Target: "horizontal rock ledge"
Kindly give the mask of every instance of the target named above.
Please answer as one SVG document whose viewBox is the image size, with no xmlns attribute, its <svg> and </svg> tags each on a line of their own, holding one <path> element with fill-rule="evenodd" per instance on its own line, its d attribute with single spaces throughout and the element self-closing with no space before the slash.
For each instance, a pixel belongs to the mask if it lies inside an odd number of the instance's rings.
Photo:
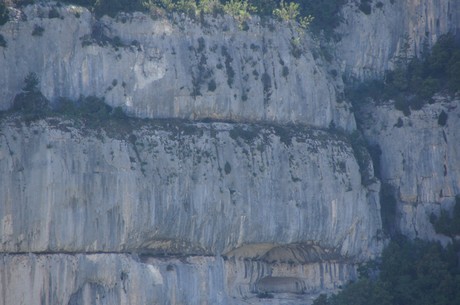
<svg viewBox="0 0 460 305">
<path fill-rule="evenodd" d="M 251 304 L 260 304 L 261 293 L 268 291 L 272 293 L 283 293 L 282 298 L 294 305 L 310 304 L 314 296 L 321 291 L 332 291 L 356 277 L 356 265 L 325 262 L 294 267 L 279 265 L 271 266 L 261 263 L 237 261 L 226 261 L 219 257 L 169 257 L 159 258 L 149 257 L 141 259 L 135 255 L 123 254 L 36 254 L 30 253 L 22 255 L 0 254 L 0 290 L 8 292 L 1 297 L 4 304 L 11 304 L 20 301 L 25 304 L 34 305 L 53 304 L 84 305 L 94 304 L 94 300 L 101 300 L 102 304 L 126 304 L 127 300 L 133 305 L 154 304 L 210 304 L 235 305 L 244 303 Z M 301 291 L 297 289 L 290 279 L 294 279 Z"/>
</svg>

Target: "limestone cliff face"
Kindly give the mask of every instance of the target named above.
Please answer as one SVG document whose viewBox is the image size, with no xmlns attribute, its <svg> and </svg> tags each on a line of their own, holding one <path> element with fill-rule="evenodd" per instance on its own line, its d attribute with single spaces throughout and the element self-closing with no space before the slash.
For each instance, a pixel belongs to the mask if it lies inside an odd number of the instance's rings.
<svg viewBox="0 0 460 305">
<path fill-rule="evenodd" d="M 406 117 L 399 111 L 394 109 L 393 101 L 388 101 L 388 105 L 366 105 L 360 115 L 361 127 L 370 145 L 378 145 L 382 153 L 379 166 L 383 183 L 387 183 L 393 187 L 397 201 L 396 226 L 404 235 L 426 239 L 447 241 L 446 237 L 440 236 L 435 233 L 429 220 L 431 213 L 438 214 L 441 208 L 450 209 L 455 197 L 459 192 L 459 182 L 457 158 L 459 148 L 458 129 L 458 97 L 448 97 L 441 93 L 433 105 L 428 105 Z M 399 57 L 409 58 L 424 51 L 425 47 L 430 48 L 440 36 L 450 32 L 458 38 L 460 31 L 460 6 L 459 1 L 382 1 L 373 3 L 371 14 L 367 15 L 360 11 L 356 2 L 351 1 L 342 10 L 344 21 L 339 30 L 342 39 L 336 45 L 336 57 L 348 79 L 363 80 L 382 77 L 385 71 L 394 67 L 394 61 Z M 450 118 L 445 126 L 438 125 L 438 117 L 444 111 Z"/>
<path fill-rule="evenodd" d="M 85 9 L 72 6 L 57 7 L 61 18 L 48 18 L 52 4 L 38 4 L 15 12 L 15 19 L 0 27 L 8 46 L 0 48 L 0 110 L 9 109 L 28 72 L 36 72 L 41 80 L 40 89 L 54 104 L 61 97 L 98 96 L 136 117 L 157 119 L 141 123 L 105 123 L 105 128 L 89 128 L 86 122 L 58 117 L 26 123 L 14 115 L 0 122 L 0 274 L 1 304 L 204 304 L 261 304 L 260 295 L 275 294 L 269 304 L 309 304 L 313 295 L 323 291 L 332 291 L 356 276 L 356 264 L 377 256 L 383 247 L 379 197 L 380 182 L 363 187 L 359 166 L 347 137 L 325 129 L 332 125 L 348 133 L 357 127 L 348 104 L 339 100 L 343 87 L 341 78 L 329 73 L 338 61 L 347 77 L 362 79 L 381 76 L 401 49 L 407 33 L 412 52 L 419 52 L 425 38 L 429 46 L 442 33 L 458 31 L 460 18 L 456 1 L 424 1 L 386 2 L 365 16 L 352 1 L 343 9 L 344 22 L 332 65 L 323 59 L 316 41 L 274 21 L 262 26 L 256 17 L 244 31 L 229 16 L 192 21 L 182 16 L 158 20 L 139 13 L 97 20 Z M 405 118 L 390 106 L 380 105 L 362 109 L 363 131 L 368 141 L 381 147 L 380 170 L 382 180 L 395 188 L 398 201 L 398 228 L 409 237 L 436 238 L 427 216 L 449 206 L 460 191 L 458 166 L 458 99 L 431 104 Z M 437 123 L 442 110 L 448 115 L 447 124 Z M 211 122 L 216 119 L 244 123 Z"/>
<path fill-rule="evenodd" d="M 337 45 L 337 58 L 340 62 L 347 76 L 359 79 L 381 78 L 386 70 L 393 68 L 393 63 L 397 56 L 403 56 L 404 45 L 408 43 L 407 56 L 421 53 L 425 47 L 430 47 L 436 42 L 440 35 L 451 32 L 455 35 L 460 35 L 460 3 L 455 0 L 419 0 L 399 1 L 388 0 L 384 1 L 373 2 L 371 14 L 367 15 L 358 9 L 358 1 L 350 1 L 342 10 L 344 21 L 339 30 L 341 34 L 341 40 Z"/>
<path fill-rule="evenodd" d="M 52 118 L 25 125 L 15 118 L 2 122 L 0 142 L 1 250 L 5 254 L 1 268 L 13 277 L 28 270 L 36 275 L 24 297 L 28 305 L 45 298 L 45 304 L 92 304 L 96 296 L 107 298 L 99 304 L 123 304 L 139 292 L 139 297 L 130 304 L 156 303 L 193 304 L 240 304 L 243 298 L 256 298 L 257 293 L 285 293 L 294 304 L 305 304 L 305 298 L 296 296 L 336 288 L 355 277 L 355 263 L 377 256 L 382 247 L 378 196 L 379 184 L 367 189 L 362 185 L 357 163 L 347 138 L 311 128 L 215 123 L 189 123 L 166 121 L 141 125 L 127 131 L 124 125 L 110 125 L 105 131 L 75 127 L 75 121 Z M 25 292 L 9 276 L 1 286 L 15 298 Z M 62 286 L 60 275 L 80 280 Z M 146 255 L 143 260 L 126 253 Z M 187 263 L 173 258 L 178 255 L 186 258 Z M 92 253 L 111 253 L 105 262 L 105 254 L 86 255 Z M 78 257 L 59 253 L 82 253 Z M 34 251 L 38 256 L 21 254 Z"/>
<path fill-rule="evenodd" d="M 308 274 L 314 281 L 304 282 L 292 277 L 268 276 L 271 269 L 262 263 L 255 267 L 253 263 L 242 261 L 231 262 L 215 257 L 189 257 L 164 259 L 160 258 L 141 258 L 128 254 L 115 254 L 40 254 L 4 255 L 0 263 L 2 274 L 0 281 L 2 291 L 1 304 L 20 304 L 41 305 L 64 304 L 75 305 L 98 304 L 104 305 L 121 304 L 254 304 L 311 304 L 313 298 L 303 293 L 311 291 L 311 284 L 324 287 L 332 287 L 346 283 L 345 275 L 354 273 L 354 269 L 339 263 L 325 263 L 297 268 L 303 275 Z M 282 291 L 279 297 L 271 299 L 259 299 L 255 293 L 247 293 L 248 289 L 273 292 L 271 285 Z M 259 288 L 248 284 L 250 279 L 266 275 Z M 292 273 L 294 266 L 286 264 L 284 267 Z M 268 283 L 267 279 L 279 282 L 276 284 Z M 235 284 L 237 279 L 247 283 Z"/>
<path fill-rule="evenodd" d="M 397 225 L 402 233 L 413 238 L 417 237 L 430 240 L 435 239 L 447 241 L 447 237 L 437 236 L 429 220 L 431 213 L 438 215 L 441 209 L 450 210 L 456 195 L 460 193 L 460 176 L 458 131 L 460 127 L 459 99 L 441 95 L 437 95 L 434 104 L 425 106 L 420 110 L 412 111 L 410 116 L 406 117 L 391 104 L 378 106 L 370 105 L 363 110 L 363 129 L 369 142 L 380 147 L 382 153 L 380 157 L 380 163 L 382 182 L 388 183 L 394 187 L 396 199 L 398 200 L 397 213 Z M 445 114 L 446 119 L 445 123 L 442 118 Z"/>
<path fill-rule="evenodd" d="M 359 169 L 350 146 L 345 140 L 324 132 L 300 127 L 297 131 L 284 127 L 267 127 L 218 123 L 145 125 L 122 140 L 95 134 L 83 134 L 64 121 L 53 127 L 51 122 L 42 122 L 28 126 L 15 127 L 12 122 L 2 125 L 0 165 L 1 180 L 3 233 L 0 247 L 3 252 L 89 252 L 142 251 L 164 253 L 220 255 L 244 244 L 261 243 L 276 243 L 285 244 L 315 241 L 325 248 L 335 249 L 343 257 L 371 257 L 379 251 L 376 235 L 380 227 L 378 202 L 374 198 L 377 194 L 362 187 Z"/>
<path fill-rule="evenodd" d="M 53 3 L 33 5 L 12 13 L 16 18 L 0 27 L 7 46 L 0 49 L 0 110 L 9 109 L 28 72 L 35 72 L 41 78 L 40 91 L 55 104 L 60 97 L 76 99 L 81 95 L 103 97 L 111 106 L 120 106 L 133 117 L 157 119 L 149 122 L 111 123 L 101 129 L 90 129 L 87 123 L 58 117 L 26 123 L 14 116 L 1 121 L 0 144 L 0 274 L 1 304 L 206 304 L 261 304 L 260 296 L 274 294 L 273 304 L 309 304 L 315 294 L 336 289 L 356 277 L 356 265 L 379 254 L 383 245 L 378 194 L 380 183 L 363 186 L 357 161 L 347 137 L 326 131 L 330 125 L 349 132 L 357 128 L 349 105 L 337 99 L 343 87 L 341 78 L 332 76 L 315 40 L 273 20 L 262 26 L 256 17 L 244 31 L 229 16 L 192 21 L 182 16 L 158 20 L 139 13 L 97 20 L 85 9 L 72 6 L 55 7 L 61 18 L 48 18 Z M 203 118 L 254 123 L 199 123 Z"/>
<path fill-rule="evenodd" d="M 137 13 L 113 19 L 105 17 L 97 21 L 87 10 L 70 6 L 58 8 L 61 18 L 47 19 L 51 5 L 44 4 L 26 7 L 19 18 L 1 27 L 0 31 L 9 46 L 2 48 L 0 86 L 4 88 L 0 94 L 0 110 L 10 108 L 13 98 L 21 89 L 24 77 L 30 72 L 35 72 L 43 81 L 40 88 L 44 95 L 51 100 L 61 97 L 76 99 L 81 95 L 104 96 L 109 104 L 123 107 L 128 113 L 141 117 L 187 118 L 191 119 L 204 118 L 290 122 L 304 123 L 320 127 L 328 127 L 330 123 L 348 130 L 355 129 L 353 117 L 346 104 L 337 102 L 336 87 L 341 87 L 341 79 L 331 77 L 314 41 L 306 35 L 299 35 L 295 30 L 272 21 L 270 25 L 261 25 L 257 18 L 250 22 L 248 30 L 240 30 L 238 24 L 229 17 L 207 17 L 200 22 L 177 16 L 171 20 L 162 19 L 154 21 L 150 16 Z M 31 35 L 37 26 L 45 29 L 41 35 Z"/>
</svg>

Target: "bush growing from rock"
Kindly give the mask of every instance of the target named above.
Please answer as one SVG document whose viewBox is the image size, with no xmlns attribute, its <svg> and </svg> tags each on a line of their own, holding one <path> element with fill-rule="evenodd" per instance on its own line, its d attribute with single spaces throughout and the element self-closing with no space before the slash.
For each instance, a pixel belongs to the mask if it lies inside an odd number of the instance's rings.
<svg viewBox="0 0 460 305">
<path fill-rule="evenodd" d="M 27 114 L 42 115 L 46 113 L 50 110 L 50 105 L 49 101 L 45 98 L 38 88 L 39 84 L 39 78 L 34 72 L 30 72 L 24 79 L 24 85 L 21 93 L 15 96 L 13 103 L 13 111 L 20 111 Z"/>
<path fill-rule="evenodd" d="M 3 36 L 3 35 L 0 34 L 0 47 L 4 47 L 5 48 L 7 47 L 7 43 Z"/>
<path fill-rule="evenodd" d="M 4 3 L 0 3 L 0 26 L 5 24 L 9 19 L 9 13 L 7 8 L 5 4 Z"/>
</svg>

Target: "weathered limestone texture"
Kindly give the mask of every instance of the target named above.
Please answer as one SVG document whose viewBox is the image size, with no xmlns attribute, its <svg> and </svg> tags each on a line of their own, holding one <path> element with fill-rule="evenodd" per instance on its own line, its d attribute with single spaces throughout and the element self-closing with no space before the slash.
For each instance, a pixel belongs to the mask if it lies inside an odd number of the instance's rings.
<svg viewBox="0 0 460 305">
<path fill-rule="evenodd" d="M 320 263 L 300 266 L 296 266 L 291 263 L 288 271 L 295 276 L 294 269 L 299 270 L 306 279 L 278 276 L 279 272 L 271 272 L 268 264 L 245 261 L 225 261 L 220 257 L 193 256 L 176 258 L 172 257 L 165 258 L 143 257 L 127 254 L 104 253 L 106 254 L 3 254 L 0 258 L 0 269 L 2 273 L 0 280 L 0 304 L 52 305 L 56 304 L 77 305 L 88 305 L 92 304 L 103 305 L 126 304 L 134 305 L 155 304 L 224 304 L 234 305 L 243 304 L 311 304 L 313 297 L 304 293 L 312 293 L 310 279 L 324 282 L 323 289 L 331 285 L 331 278 L 335 279 L 335 288 L 349 280 L 346 275 L 353 275 L 355 267 L 341 263 Z M 276 298 L 262 299 L 257 294 L 265 292 L 274 293 L 277 288 Z M 298 283 L 297 287 L 288 285 L 294 281 Z M 255 280 L 261 280 L 255 285 Z"/>
<path fill-rule="evenodd" d="M 448 238 L 436 235 L 429 219 L 431 213 L 439 214 L 441 208 L 450 210 L 456 195 L 460 194 L 460 143 L 459 139 L 460 121 L 460 99 L 441 95 L 437 95 L 434 104 L 425 105 L 421 110 L 412 111 L 410 116 L 404 116 L 402 112 L 395 109 L 393 104 L 364 107 L 362 116 L 363 126 L 366 137 L 371 144 L 379 146 L 382 152 L 380 159 L 380 169 L 382 181 L 395 187 L 398 204 L 398 226 L 402 233 L 406 236 L 432 240 L 437 239 L 445 242 Z M 442 114 L 447 115 L 447 120 L 443 126 Z"/>
<path fill-rule="evenodd" d="M 228 16 L 215 18 L 207 17 L 202 23 L 178 16 L 170 20 L 163 19 L 154 21 L 147 15 L 136 13 L 112 19 L 107 17 L 97 20 L 86 9 L 70 6 L 56 8 L 63 18 L 47 18 L 51 4 L 27 6 L 22 13 L 22 17 L 3 25 L 0 31 L 9 46 L 1 49 L 0 66 L 2 72 L 0 76 L 0 110 L 11 107 L 13 97 L 20 91 L 24 77 L 30 72 L 35 72 L 42 80 L 40 88 L 44 95 L 52 100 L 62 97 L 76 99 L 81 95 L 104 96 L 109 104 L 122 107 L 131 114 L 140 117 L 185 118 L 189 119 L 206 118 L 259 121 L 296 122 L 327 128 L 332 121 L 336 126 L 349 130 L 355 129 L 354 119 L 346 103 L 337 103 L 336 88 L 342 88 L 341 78 L 329 76 L 328 67 L 319 54 L 317 43 L 307 35 L 301 35 L 299 39 L 296 30 L 272 21 L 270 25 L 262 26 L 257 18 L 250 22 L 248 31 L 239 30 L 238 23 Z M 42 35 L 31 35 L 37 25 L 44 29 Z"/>
<path fill-rule="evenodd" d="M 154 121 L 139 123 L 133 128 L 122 122 L 112 123 L 103 128 L 89 129 L 83 122 L 56 118 L 25 123 L 18 116 L 2 120 L 0 130 L 0 227 L 2 259 L 0 288 L 4 291 L 2 302 L 6 305 L 18 300 L 20 304 L 252 304 L 268 304 L 258 296 L 265 293 L 277 295 L 269 304 L 309 304 L 317 293 L 335 290 L 356 277 L 356 264 L 379 254 L 383 246 L 377 183 L 367 188 L 362 185 L 357 163 L 347 137 L 308 127 L 217 123 L 189 123 L 182 121 Z"/>
<path fill-rule="evenodd" d="M 183 261 L 173 260 L 166 262 L 159 260 L 152 264 L 143 263 L 137 258 L 127 254 L 77 254 L 73 255 L 65 254 L 53 254 L 39 255 L 31 254 L 29 255 L 2 255 L 0 263 L 0 269 L 2 273 L 0 280 L 1 293 L 0 304 L 52 305 L 56 304 L 75 305 L 84 305 L 95 304 L 102 305 L 125 304 L 135 305 L 150 304 L 229 304 L 223 285 L 223 259 L 207 258 L 188 258 Z"/>
<path fill-rule="evenodd" d="M 450 32 L 456 35 L 460 35 L 460 2 L 456 0 L 415 0 L 399 1 L 387 0 L 385 1 L 373 1 L 371 14 L 367 15 L 358 9 L 358 1 L 352 1 L 342 9 L 344 21 L 339 30 L 341 39 L 337 46 L 337 58 L 341 63 L 346 75 L 360 80 L 365 79 L 382 77 L 385 71 L 393 67 L 393 63 L 397 56 L 404 56 L 404 45 L 408 42 L 407 56 L 419 54 L 424 50 L 425 46 L 429 48 L 436 42 L 440 35 Z M 378 8 L 378 3 L 383 3 L 382 7 Z"/>
<path fill-rule="evenodd" d="M 73 121 L 50 120 L 16 125 L 15 120 L 3 122 L 0 140 L 0 192 L 2 196 L 0 215 L 2 226 L 0 250 L 4 252 L 55 252 L 142 251 L 160 253 L 219 255 L 245 244 L 266 242 L 284 244 L 314 241 L 324 248 L 331 248 L 343 257 L 366 259 L 379 253 L 381 243 L 377 238 L 381 226 L 377 190 L 362 186 L 358 167 L 347 139 L 327 132 L 303 127 L 296 128 L 218 123 L 167 123 L 147 124 L 119 139 L 88 131 L 84 133 L 73 127 Z M 115 133 L 113 125 L 110 131 Z"/>
</svg>

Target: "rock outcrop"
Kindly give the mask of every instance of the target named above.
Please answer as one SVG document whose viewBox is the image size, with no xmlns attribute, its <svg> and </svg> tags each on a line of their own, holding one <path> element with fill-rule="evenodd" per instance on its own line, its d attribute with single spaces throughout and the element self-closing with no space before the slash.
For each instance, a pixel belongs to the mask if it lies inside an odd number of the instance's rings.
<svg viewBox="0 0 460 305">
<path fill-rule="evenodd" d="M 2 149 L 0 170 L 1 180 L 3 230 L 1 252 L 84 252 L 151 251 L 157 253 L 219 255 L 245 244 L 260 243 L 275 243 L 284 244 L 317 241 L 322 247 L 334 249 L 344 257 L 373 257 L 379 250 L 375 237 L 380 226 L 377 193 L 369 190 L 362 185 L 358 167 L 353 152 L 346 138 L 333 135 L 327 132 L 298 126 L 294 129 L 286 127 L 216 123 L 193 123 L 169 122 L 146 124 L 120 139 L 93 132 L 82 133 L 73 126 L 73 121 L 50 121 L 16 127 L 14 122 L 3 123 L 0 141 Z M 122 126 L 111 125 L 107 133 L 123 133 Z"/>
<path fill-rule="evenodd" d="M 110 105 L 123 107 L 127 112 L 138 117 L 157 118 L 177 118 L 196 119 L 203 118 L 302 123 L 326 128 L 332 123 L 349 131 L 355 128 L 354 119 L 346 103 L 337 102 L 336 87 L 342 87 L 341 79 L 329 76 L 327 63 L 322 60 L 317 43 L 306 35 L 299 35 L 296 30 L 273 21 L 263 26 L 256 17 L 249 25 L 249 29 L 245 31 L 239 29 L 238 23 L 228 16 L 215 18 L 207 17 L 200 22 L 181 16 L 153 21 L 151 17 L 138 13 L 120 16 L 116 19 L 105 17 L 98 20 L 85 9 L 69 6 L 57 8 L 62 18 L 48 18 L 52 4 L 27 6 L 18 18 L 2 26 L 0 31 L 9 46 L 1 50 L 0 63 L 3 72 L 0 76 L 0 109 L 6 110 L 11 106 L 13 97 L 21 90 L 25 76 L 30 72 L 35 72 L 42 80 L 40 89 L 48 99 L 55 100 L 60 97 L 76 99 L 81 95 L 103 96 Z M 39 33 L 33 31 L 38 28 L 44 29 Z"/>
<path fill-rule="evenodd" d="M 283 24 L 252 18 L 244 30 L 227 15 L 193 20 L 181 15 L 155 20 L 141 12 L 97 19 L 85 8 L 42 3 L 11 12 L 12 19 L 0 28 L 5 45 L 0 47 L 0 110 L 9 109 L 30 71 L 41 78 L 39 89 L 55 106 L 61 97 L 77 100 L 80 96 L 100 96 L 113 107 L 119 106 L 136 119 L 94 122 L 60 116 L 37 119 L 16 114 L 0 117 L 0 304 L 311 304 L 314 294 L 333 291 L 355 277 L 357 264 L 378 256 L 384 244 L 379 198 L 380 185 L 369 165 L 364 184 L 354 148 L 347 135 L 357 128 L 350 105 L 342 100 L 343 84 L 338 70 L 347 78 L 362 80 L 382 76 L 408 41 L 408 53 L 415 54 L 446 32 L 460 32 L 460 5 L 454 0 L 434 1 L 374 2 L 370 16 L 358 10 L 355 0 L 344 6 L 340 42 L 329 42 L 335 49 L 335 58 L 326 60 L 318 41 Z M 360 110 L 361 127 L 368 142 L 381 148 L 379 171 L 381 180 L 397 192 L 397 228 L 407 236 L 449 241 L 435 234 L 428 216 L 452 205 L 455 195 L 460 193 L 458 156 L 459 100 L 438 97 L 438 101 L 405 117 L 390 105 L 369 105 Z M 59 18 L 49 18 L 51 8 L 58 12 Z"/>
<path fill-rule="evenodd" d="M 399 56 L 411 57 L 429 49 L 441 35 L 450 32 L 456 35 L 460 35 L 460 3 L 455 0 L 421 0 L 399 1 L 387 0 L 385 1 L 372 1 L 371 14 L 366 14 L 358 9 L 358 1 L 350 1 L 342 10 L 344 21 L 338 30 L 341 39 L 337 46 L 336 56 L 347 76 L 359 80 L 378 78 L 383 77 L 385 71 L 393 68 L 395 59 Z"/>
<path fill-rule="evenodd" d="M 460 194 L 460 182 L 459 146 L 458 131 L 460 127 L 460 102 L 458 98 L 441 95 L 437 95 L 433 104 L 425 105 L 421 110 L 413 110 L 407 118 L 402 112 L 395 109 L 393 104 L 379 105 L 372 104 L 362 108 L 362 127 L 367 139 L 371 145 L 378 146 L 381 152 L 379 164 L 382 183 L 386 183 L 392 186 L 397 203 L 397 229 L 407 237 L 431 240 L 449 241 L 447 237 L 436 234 L 430 221 L 431 214 L 439 215 L 441 209 L 450 210 L 455 200 L 455 196 Z"/>
<path fill-rule="evenodd" d="M 336 288 L 355 276 L 355 264 L 378 255 L 382 247 L 377 183 L 372 189 L 362 185 L 357 162 L 347 138 L 309 127 L 168 121 L 145 123 L 132 129 L 121 122 L 96 130 L 76 126 L 80 121 L 53 118 L 25 124 L 17 117 L 2 121 L 0 143 L 0 191 L 2 195 L 1 224 L 1 250 L 4 254 L 2 270 L 7 270 L 10 277 L 27 269 L 37 276 L 30 279 L 29 304 L 45 299 L 45 304 L 89 304 L 97 296 L 106 298 L 101 304 L 122 304 L 139 289 L 139 298 L 131 304 L 142 304 L 146 301 L 181 304 L 214 304 L 239 304 L 243 298 L 254 298 L 259 293 L 286 293 L 303 304 L 306 298 L 295 295 Z M 25 292 L 8 279 L 3 284 L 3 288 L 17 296 Z M 60 285 L 62 273 L 79 278 L 79 282 Z M 124 279 L 122 265 L 131 275 Z M 128 253 L 145 256 L 139 261 Z M 103 252 L 108 254 L 109 262 L 105 263 Z M 145 283 L 154 290 L 141 287 Z M 185 257 L 185 262 L 175 256 Z"/>
</svg>

